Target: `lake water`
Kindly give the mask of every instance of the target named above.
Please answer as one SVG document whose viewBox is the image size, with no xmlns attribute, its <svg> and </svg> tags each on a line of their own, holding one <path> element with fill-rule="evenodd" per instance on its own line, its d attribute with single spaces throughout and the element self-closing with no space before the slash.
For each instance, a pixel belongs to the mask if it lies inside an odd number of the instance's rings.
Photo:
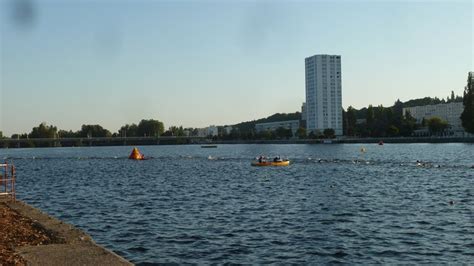
<svg viewBox="0 0 474 266">
<path fill-rule="evenodd" d="M 474 263 L 474 168 L 474 144 L 396 144 L 376 145 L 346 144 L 342 145 L 220 145 L 214 149 L 204 149 L 197 145 L 179 146 L 153 146 L 139 147 L 144 154 L 154 158 L 146 161 L 133 161 L 126 159 L 133 147 L 101 147 L 30 149 L 0 149 L 0 159 L 13 160 L 18 170 L 17 191 L 20 199 L 86 231 L 99 243 L 137 264 L 158 263 L 253 263 L 347 263 L 351 264 L 386 263 Z M 291 159 L 290 167 L 250 167 L 251 160 L 261 154 L 271 156 L 280 155 Z M 416 160 L 426 162 L 425 167 L 417 166 Z"/>
</svg>

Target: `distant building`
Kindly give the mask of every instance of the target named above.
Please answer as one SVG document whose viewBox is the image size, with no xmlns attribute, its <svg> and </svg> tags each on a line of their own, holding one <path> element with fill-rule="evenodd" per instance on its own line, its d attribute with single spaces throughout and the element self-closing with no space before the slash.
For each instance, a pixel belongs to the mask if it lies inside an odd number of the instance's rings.
<svg viewBox="0 0 474 266">
<path fill-rule="evenodd" d="M 298 129 L 300 125 L 299 120 L 290 120 L 286 121 L 282 121 L 265 123 L 257 123 L 255 126 L 256 132 L 260 132 L 269 130 L 270 131 L 274 131 L 279 128 L 281 127 L 287 129 L 291 129 L 291 130 L 294 136 L 295 134 Z"/>
<path fill-rule="evenodd" d="M 188 129 L 184 129 L 183 132 L 184 136 L 189 137 L 191 135 L 191 131 Z"/>
<path fill-rule="evenodd" d="M 218 134 L 218 128 L 215 126 L 208 126 L 210 127 L 202 128 L 198 128 L 197 131 L 197 136 L 200 137 L 207 137 L 212 136 L 210 137 L 217 136 Z"/>
<path fill-rule="evenodd" d="M 223 132 L 227 135 L 231 134 L 233 128 L 232 126 L 228 126 L 223 128 Z"/>
<path fill-rule="evenodd" d="M 200 137 L 205 137 L 209 136 L 207 134 L 207 128 L 198 128 L 197 131 L 197 136 Z"/>
<path fill-rule="evenodd" d="M 306 102 L 305 106 L 306 112 L 306 128 L 308 133 L 312 131 L 322 133 L 324 129 L 331 128 L 335 130 L 335 134 L 339 136 L 343 134 L 342 101 L 341 55 L 315 55 L 305 59 L 306 95 Z"/>
<path fill-rule="evenodd" d="M 208 132 L 208 136 L 218 136 L 218 127 L 213 125 L 211 126 L 210 126 L 207 128 Z"/>
<path fill-rule="evenodd" d="M 433 117 L 438 117 L 442 119 L 447 121 L 450 126 L 449 132 L 453 134 L 459 136 L 467 135 L 463 127 L 460 117 L 464 109 L 464 106 L 462 102 L 452 102 L 450 103 L 432 105 L 409 107 L 403 108 L 403 112 L 404 116 L 408 111 L 414 119 L 415 118 L 418 124 L 422 123 L 423 119 L 427 120 Z"/>
</svg>

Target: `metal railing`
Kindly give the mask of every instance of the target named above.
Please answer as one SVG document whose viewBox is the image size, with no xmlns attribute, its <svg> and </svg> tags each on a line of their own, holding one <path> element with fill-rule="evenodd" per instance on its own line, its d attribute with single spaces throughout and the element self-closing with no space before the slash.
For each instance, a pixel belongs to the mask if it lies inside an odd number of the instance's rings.
<svg viewBox="0 0 474 266">
<path fill-rule="evenodd" d="M 12 164 L 8 164 L 6 161 L 4 164 L 0 164 L 0 197 L 4 197 L 9 198 L 14 201 L 16 200 L 15 179 L 16 181 L 16 170 L 14 165 Z"/>
</svg>

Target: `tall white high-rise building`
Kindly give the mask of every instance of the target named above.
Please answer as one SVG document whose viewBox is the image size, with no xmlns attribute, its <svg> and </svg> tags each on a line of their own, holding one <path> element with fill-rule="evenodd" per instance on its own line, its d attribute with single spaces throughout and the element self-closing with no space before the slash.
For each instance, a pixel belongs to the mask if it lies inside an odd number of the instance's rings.
<svg viewBox="0 0 474 266">
<path fill-rule="evenodd" d="M 326 129 L 331 128 L 335 130 L 335 134 L 339 136 L 343 134 L 342 101 L 341 66 L 341 55 L 315 55 L 305 59 L 306 93 L 306 128 L 308 133 L 312 131 L 315 133 L 319 132 L 321 133 Z"/>
</svg>

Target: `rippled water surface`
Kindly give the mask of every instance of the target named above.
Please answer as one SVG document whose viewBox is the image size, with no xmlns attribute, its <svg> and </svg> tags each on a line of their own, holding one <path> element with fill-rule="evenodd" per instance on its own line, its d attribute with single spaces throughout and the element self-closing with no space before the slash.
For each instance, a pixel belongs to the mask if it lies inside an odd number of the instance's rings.
<svg viewBox="0 0 474 266">
<path fill-rule="evenodd" d="M 131 161 L 126 159 L 132 147 L 101 147 L 34 149 L 0 149 L 0 158 L 12 159 L 18 168 L 17 190 L 19 198 L 86 231 L 100 244 L 136 263 L 270 263 L 274 262 L 297 263 L 446 263 L 474 263 L 474 168 L 474 144 L 397 144 L 375 145 L 220 145 L 215 149 L 204 149 L 199 146 L 152 146 L 140 147 L 141 151 L 153 159 L 145 161 Z M 251 159 L 260 154 L 285 156 L 291 159 L 290 167 L 270 168 L 250 167 Z M 427 163 L 417 167 L 416 160 Z"/>
</svg>

